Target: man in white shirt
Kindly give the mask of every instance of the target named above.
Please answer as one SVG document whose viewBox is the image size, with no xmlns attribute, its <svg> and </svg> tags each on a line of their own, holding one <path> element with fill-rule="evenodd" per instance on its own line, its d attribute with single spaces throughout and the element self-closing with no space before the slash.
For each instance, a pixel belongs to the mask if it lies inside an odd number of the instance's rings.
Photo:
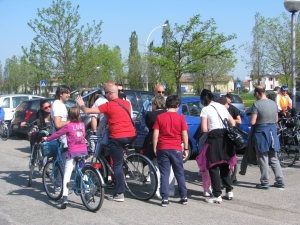
<svg viewBox="0 0 300 225">
<path fill-rule="evenodd" d="M 65 85 L 59 85 L 56 91 L 55 98 L 56 100 L 53 102 L 50 113 L 51 114 L 51 118 L 53 118 L 54 125 L 55 127 L 53 133 L 57 130 L 58 130 L 70 122 L 69 120 L 68 122 L 68 112 L 66 107 L 64 103 L 65 102 L 69 99 L 70 95 L 70 87 L 69 87 Z M 61 140 L 64 145 L 64 152 L 67 151 L 67 146 L 68 148 L 67 142 L 66 135 L 61 136 Z"/>
</svg>

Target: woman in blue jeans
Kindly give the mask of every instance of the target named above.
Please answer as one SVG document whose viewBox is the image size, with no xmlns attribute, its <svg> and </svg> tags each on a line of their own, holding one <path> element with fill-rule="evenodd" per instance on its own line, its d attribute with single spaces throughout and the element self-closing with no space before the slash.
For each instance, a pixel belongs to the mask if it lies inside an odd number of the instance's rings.
<svg viewBox="0 0 300 225">
<path fill-rule="evenodd" d="M 188 128 L 184 117 L 177 113 L 181 103 L 180 98 L 176 95 L 169 95 L 166 101 L 167 112 L 158 115 L 155 123 L 153 127 L 153 146 L 154 154 L 156 154 L 157 158 L 158 165 L 161 176 L 160 194 L 162 198 L 161 206 L 166 207 L 169 203 L 168 199 L 169 193 L 169 178 L 171 165 L 178 184 L 178 191 L 181 198 L 180 203 L 187 205 L 187 189 L 185 183 L 184 171 L 183 164 L 183 157 L 187 157 L 188 143 L 188 136 L 187 132 Z M 184 150 L 182 154 L 182 142 L 184 145 Z"/>
</svg>

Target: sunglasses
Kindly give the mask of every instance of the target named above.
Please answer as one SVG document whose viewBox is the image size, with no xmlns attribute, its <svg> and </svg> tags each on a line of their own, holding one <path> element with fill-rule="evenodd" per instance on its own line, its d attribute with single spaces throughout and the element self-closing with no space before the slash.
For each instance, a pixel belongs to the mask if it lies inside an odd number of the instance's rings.
<svg viewBox="0 0 300 225">
<path fill-rule="evenodd" d="M 120 92 L 124 92 L 124 90 L 122 89 L 117 90 Z"/>
<path fill-rule="evenodd" d="M 164 91 L 157 91 L 157 93 L 162 94 L 160 93 L 164 94 L 166 92 Z"/>
<path fill-rule="evenodd" d="M 51 105 L 43 107 L 44 110 L 50 109 L 51 107 Z"/>
<path fill-rule="evenodd" d="M 104 93 L 106 94 L 104 95 L 114 93 L 116 92 L 111 92 L 109 91 Z"/>
</svg>

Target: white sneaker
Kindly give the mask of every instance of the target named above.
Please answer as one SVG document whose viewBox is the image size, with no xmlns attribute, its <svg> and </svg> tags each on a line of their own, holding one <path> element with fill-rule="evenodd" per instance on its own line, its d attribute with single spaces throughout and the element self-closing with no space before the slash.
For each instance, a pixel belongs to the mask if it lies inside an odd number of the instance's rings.
<svg viewBox="0 0 300 225">
<path fill-rule="evenodd" d="M 204 200 L 208 203 L 216 203 L 220 204 L 222 201 L 222 197 L 220 196 L 217 197 L 214 196 L 210 197 L 211 198 Z"/>
<path fill-rule="evenodd" d="M 205 197 L 211 197 L 212 196 L 212 192 L 211 189 L 209 189 L 205 191 L 204 190 L 203 195 Z"/>
<path fill-rule="evenodd" d="M 226 196 L 228 200 L 232 200 L 233 198 L 233 192 L 228 192 L 227 194 L 226 192 Z"/>
<path fill-rule="evenodd" d="M 150 175 L 148 175 L 146 179 L 147 182 L 150 182 L 151 180 Z"/>
</svg>

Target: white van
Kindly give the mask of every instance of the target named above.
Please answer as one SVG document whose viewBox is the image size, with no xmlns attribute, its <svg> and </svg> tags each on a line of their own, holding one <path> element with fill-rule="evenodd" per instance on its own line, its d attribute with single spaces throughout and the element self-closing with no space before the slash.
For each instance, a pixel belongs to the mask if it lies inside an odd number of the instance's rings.
<svg viewBox="0 0 300 225">
<path fill-rule="evenodd" d="M 0 106 L 2 106 L 4 110 L 5 114 L 5 122 L 8 124 L 10 124 L 12 119 L 15 112 L 16 107 L 24 100 L 40 98 L 45 98 L 42 96 L 33 95 L 23 94 L 8 94 L 4 95 L 0 95 Z"/>
</svg>

